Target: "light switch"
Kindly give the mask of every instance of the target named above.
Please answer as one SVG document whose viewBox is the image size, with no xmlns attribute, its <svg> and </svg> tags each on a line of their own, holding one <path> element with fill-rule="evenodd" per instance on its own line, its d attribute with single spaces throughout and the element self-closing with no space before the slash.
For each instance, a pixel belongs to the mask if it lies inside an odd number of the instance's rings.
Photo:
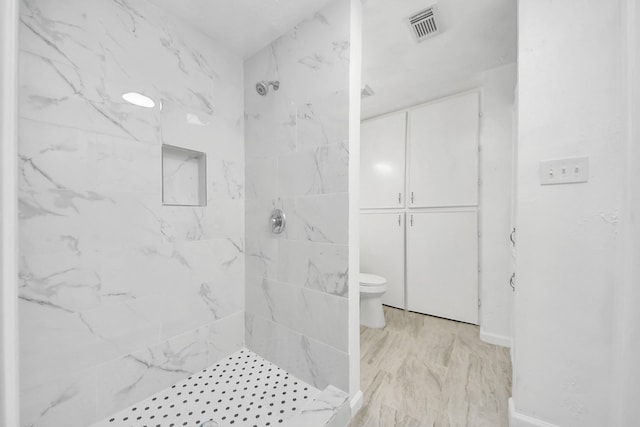
<svg viewBox="0 0 640 427">
<path fill-rule="evenodd" d="M 569 158 L 553 160 L 540 161 L 540 177 L 541 185 L 566 184 L 588 182 L 588 157 L 577 157 L 573 158 Z"/>
</svg>

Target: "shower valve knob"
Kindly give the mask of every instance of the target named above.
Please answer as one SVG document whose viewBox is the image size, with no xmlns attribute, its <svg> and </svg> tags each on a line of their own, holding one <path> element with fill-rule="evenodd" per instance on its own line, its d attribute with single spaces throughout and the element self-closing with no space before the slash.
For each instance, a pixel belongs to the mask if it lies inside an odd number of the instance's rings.
<svg viewBox="0 0 640 427">
<path fill-rule="evenodd" d="M 284 230 L 286 226 L 286 217 L 283 211 L 279 209 L 272 210 L 270 221 L 271 221 L 271 229 L 274 234 L 281 234 Z"/>
</svg>

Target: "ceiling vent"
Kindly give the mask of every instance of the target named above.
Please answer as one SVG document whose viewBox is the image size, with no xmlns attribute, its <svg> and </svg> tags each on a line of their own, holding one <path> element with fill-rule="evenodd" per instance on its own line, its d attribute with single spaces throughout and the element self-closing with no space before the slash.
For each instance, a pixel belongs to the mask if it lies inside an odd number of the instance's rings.
<svg viewBox="0 0 640 427">
<path fill-rule="evenodd" d="M 439 33 L 439 26 L 436 20 L 434 8 L 429 8 L 415 14 L 409 18 L 409 23 L 415 38 L 419 42 L 431 37 Z"/>
<path fill-rule="evenodd" d="M 374 95 L 375 93 L 371 88 L 369 85 L 365 85 L 364 88 L 361 89 L 361 98 L 366 98 Z"/>
</svg>

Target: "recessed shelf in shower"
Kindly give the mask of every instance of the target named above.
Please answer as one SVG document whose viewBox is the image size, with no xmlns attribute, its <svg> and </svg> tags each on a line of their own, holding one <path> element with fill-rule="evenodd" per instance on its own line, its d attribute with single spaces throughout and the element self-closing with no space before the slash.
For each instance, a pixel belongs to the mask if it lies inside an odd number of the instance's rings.
<svg viewBox="0 0 640 427">
<path fill-rule="evenodd" d="M 206 154 L 202 152 L 169 145 L 162 145 L 162 199 L 163 205 L 176 206 L 206 206 L 207 202 L 206 189 Z"/>
</svg>

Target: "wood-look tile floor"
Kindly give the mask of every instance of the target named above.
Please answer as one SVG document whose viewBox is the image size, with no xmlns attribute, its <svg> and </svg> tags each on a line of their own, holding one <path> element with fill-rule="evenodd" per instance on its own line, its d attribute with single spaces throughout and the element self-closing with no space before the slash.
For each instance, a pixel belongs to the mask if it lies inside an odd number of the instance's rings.
<svg viewBox="0 0 640 427">
<path fill-rule="evenodd" d="M 507 402 L 511 394 L 511 363 L 508 349 L 484 343 L 479 338 L 479 327 L 462 323 L 405 311 L 384 306 L 387 325 L 384 329 L 372 329 L 361 326 L 361 388 L 364 394 L 363 407 L 350 423 L 349 427 L 507 427 Z"/>
</svg>

